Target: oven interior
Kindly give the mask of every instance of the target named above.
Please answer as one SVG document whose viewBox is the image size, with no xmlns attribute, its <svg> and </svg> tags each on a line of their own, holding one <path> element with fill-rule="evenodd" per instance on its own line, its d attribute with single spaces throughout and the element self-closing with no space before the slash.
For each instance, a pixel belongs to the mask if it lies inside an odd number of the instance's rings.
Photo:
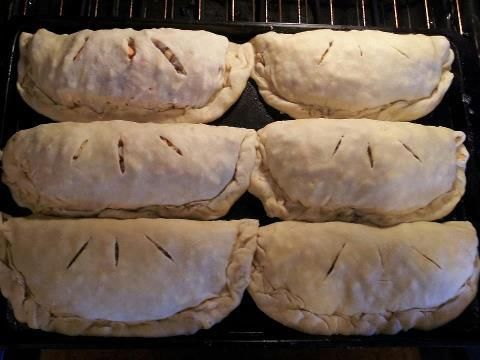
<svg viewBox="0 0 480 360">
<path fill-rule="evenodd" d="M 480 96 L 478 59 L 480 46 L 480 3 L 473 0 L 163 0 L 3 0 L 0 5 L 0 38 L 5 46 L 0 57 L 0 117 L 2 146 L 8 136 L 20 128 L 32 126 L 43 121 L 22 103 L 15 91 L 15 65 L 18 54 L 14 44 L 19 32 L 44 26 L 55 31 L 75 31 L 83 27 L 137 27 L 172 26 L 184 28 L 202 28 L 246 41 L 254 34 L 272 29 L 291 32 L 318 26 L 341 28 L 352 26 L 358 28 L 378 28 L 398 32 L 411 31 L 447 35 L 456 49 L 458 81 L 450 96 L 433 115 L 424 121 L 427 125 L 436 117 L 452 115 L 452 126 L 459 127 L 467 133 L 472 158 L 469 173 L 471 183 L 468 196 L 452 218 L 463 218 L 465 210 L 473 223 L 480 224 L 480 194 L 474 184 L 480 184 L 480 172 L 475 164 L 480 164 L 479 136 L 480 132 Z M 214 329 L 189 337 L 162 339 L 104 339 L 80 337 L 76 338 L 31 331 L 16 322 L 5 301 L 0 301 L 0 337 L 2 343 L 20 346 L 115 347 L 157 347 L 168 346 L 197 347 L 246 345 L 258 348 L 274 346 L 287 348 L 293 344 L 309 346 L 330 346 L 334 345 L 367 346 L 413 345 L 418 346 L 480 345 L 480 307 L 478 298 L 460 318 L 442 328 L 429 332 L 412 331 L 394 336 L 354 337 L 312 337 L 286 329 L 274 323 L 257 309 L 247 295 L 242 305 Z M 263 121 L 282 118 L 280 114 L 267 107 L 252 110 L 252 104 L 257 104 L 258 98 L 254 85 L 250 84 L 235 108 L 217 123 L 224 125 L 235 125 L 235 119 L 242 117 L 253 123 L 241 124 L 246 127 L 261 127 Z M 251 204 L 247 194 L 231 211 L 231 218 L 241 217 Z M 5 192 L 0 189 L 4 203 L 0 210 L 13 206 L 12 200 L 3 196 Z M 256 201 L 254 212 L 264 213 Z"/>
</svg>

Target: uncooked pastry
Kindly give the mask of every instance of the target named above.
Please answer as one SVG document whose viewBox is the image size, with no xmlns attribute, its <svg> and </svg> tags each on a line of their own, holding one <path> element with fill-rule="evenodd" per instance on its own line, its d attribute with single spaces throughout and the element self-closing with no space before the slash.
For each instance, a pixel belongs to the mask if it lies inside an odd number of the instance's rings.
<svg viewBox="0 0 480 360">
<path fill-rule="evenodd" d="M 444 36 L 402 35 L 370 30 L 356 31 L 340 31 L 323 29 L 292 34 L 280 34 L 272 32 L 256 36 L 251 42 L 254 46 L 256 57 L 252 76 L 255 80 L 263 97 L 268 104 L 294 118 L 367 118 L 394 121 L 409 121 L 417 119 L 430 113 L 440 102 L 452 82 L 453 75 L 450 71 L 454 56 L 448 40 Z"/>
<path fill-rule="evenodd" d="M 22 33 L 19 40 L 20 53 L 17 87 L 22 97 L 34 110 L 57 121 L 70 121 L 83 122 L 118 119 L 142 122 L 177 122 L 206 123 L 217 119 L 239 98 L 247 83 L 253 64 L 253 51 L 250 44 L 239 45 L 229 42 L 227 38 L 208 32 L 162 28 L 137 31 L 131 29 L 85 30 L 69 35 L 58 35 L 41 28 L 34 34 Z"/>
<path fill-rule="evenodd" d="M 102 219 L 6 218 L 0 226 L 0 285 L 2 293 L 11 303 L 16 319 L 32 328 L 72 335 L 160 337 L 193 333 L 200 329 L 208 329 L 228 315 L 240 302 L 249 280 L 258 222 L 253 220 L 203 222 L 174 219 L 134 219 L 122 220 Z"/>
<path fill-rule="evenodd" d="M 269 216 L 284 219 L 318 222 L 337 220 L 376 224 L 380 226 L 388 226 L 404 222 L 439 219 L 451 212 L 465 192 L 465 167 L 469 155 L 464 145 L 465 133 L 446 128 L 426 126 L 412 123 L 397 123 L 363 119 L 306 119 L 271 123 L 259 131 L 260 145 L 257 156 L 261 159 L 253 173 L 249 191 L 261 199 Z"/>
<path fill-rule="evenodd" d="M 257 136 L 254 130 L 198 124 L 142 124 L 124 121 L 101 121 L 90 123 L 58 123 L 42 125 L 18 132 L 8 141 L 3 154 L 3 180 L 9 187 L 18 205 L 30 208 L 33 212 L 65 216 L 150 217 L 174 217 L 211 219 L 223 216 L 231 206 L 248 188 L 255 159 Z"/>
<path fill-rule="evenodd" d="M 331 223 L 315 224 L 295 222 L 281 222 L 260 228 L 249 291 L 259 308 L 269 316 L 282 324 L 307 333 L 323 335 L 339 334 L 346 335 L 371 335 L 377 333 L 392 334 L 413 328 L 428 330 L 442 325 L 458 316 L 475 297 L 480 266 L 478 256 L 476 232 L 469 222 L 450 222 L 442 224 L 425 222 L 403 224 L 385 229 L 346 223 Z"/>
</svg>

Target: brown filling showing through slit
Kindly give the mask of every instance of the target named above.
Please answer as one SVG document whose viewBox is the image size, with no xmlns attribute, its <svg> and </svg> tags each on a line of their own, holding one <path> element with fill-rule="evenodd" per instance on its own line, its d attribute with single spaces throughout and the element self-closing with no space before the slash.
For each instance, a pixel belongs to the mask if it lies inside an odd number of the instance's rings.
<svg viewBox="0 0 480 360">
<path fill-rule="evenodd" d="M 114 249 L 114 253 L 115 265 L 117 268 L 119 261 L 119 246 L 118 241 L 119 240 L 115 239 Z"/>
<path fill-rule="evenodd" d="M 417 160 L 420 162 L 422 162 L 422 161 L 418 155 L 407 145 L 405 143 L 401 142 L 401 143 L 406 150 Z"/>
<path fill-rule="evenodd" d="M 346 245 L 346 243 L 344 243 L 339 251 L 335 257 L 331 265 L 326 274 L 325 279 L 332 273 L 339 258 Z"/>
<path fill-rule="evenodd" d="M 79 257 L 85 250 L 90 240 L 89 240 L 85 242 L 76 253 L 68 264 L 67 267 L 67 269 L 71 269 L 70 268 L 76 261 Z"/>
<path fill-rule="evenodd" d="M 170 48 L 169 48 L 159 40 L 155 39 L 152 39 L 152 42 L 157 49 L 159 49 L 166 58 L 171 64 L 174 68 L 176 72 L 180 74 L 185 75 L 187 74 L 182 64 L 181 63 Z"/>
<path fill-rule="evenodd" d="M 164 256 L 170 260 L 170 261 L 175 262 L 172 257 L 167 250 L 166 250 L 156 242 L 150 237 L 145 234 L 144 233 L 144 237 L 152 243 Z"/>
<path fill-rule="evenodd" d="M 120 170 L 123 175 L 125 172 L 124 150 L 124 144 L 122 139 L 119 139 L 118 144 L 118 161 Z"/>
<path fill-rule="evenodd" d="M 333 157 L 337 152 L 341 145 L 342 141 L 344 137 L 344 135 L 342 135 L 338 141 L 334 150 L 331 156 Z"/>
<path fill-rule="evenodd" d="M 72 157 L 72 160 L 78 160 L 83 150 L 88 142 L 88 139 L 87 139 L 83 141 L 77 150 Z"/>
<path fill-rule="evenodd" d="M 431 258 L 426 255 L 415 247 L 411 246 L 412 251 L 413 250 L 423 257 L 426 261 L 430 263 L 440 270 L 444 269 L 435 261 Z"/>
<path fill-rule="evenodd" d="M 86 37 L 83 44 L 77 52 L 75 56 L 73 57 L 73 61 L 76 61 L 79 56 L 83 50 L 86 44 L 89 39 L 90 38 Z"/>
<path fill-rule="evenodd" d="M 369 160 L 371 168 L 373 169 L 374 165 L 374 160 L 372 150 L 370 144 L 368 144 L 367 151 L 367 153 Z"/>
<path fill-rule="evenodd" d="M 136 54 L 135 42 L 134 41 L 132 38 L 129 38 L 128 43 L 127 51 L 127 55 L 130 61 L 132 61 Z"/>
<path fill-rule="evenodd" d="M 161 135 L 159 135 L 159 138 L 170 148 L 175 151 L 178 155 L 183 156 L 183 154 L 180 149 L 175 146 L 169 139 Z"/>
</svg>

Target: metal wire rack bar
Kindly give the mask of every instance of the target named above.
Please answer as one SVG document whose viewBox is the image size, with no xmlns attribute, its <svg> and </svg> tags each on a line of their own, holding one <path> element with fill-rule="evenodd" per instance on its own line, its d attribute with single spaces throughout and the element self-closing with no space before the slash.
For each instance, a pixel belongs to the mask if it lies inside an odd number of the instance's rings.
<svg viewBox="0 0 480 360">
<path fill-rule="evenodd" d="M 461 34 L 465 33 L 464 9 L 463 4 L 466 0 L 444 0 L 440 1 L 418 0 L 10 0 L 9 17 L 46 15 L 65 16 L 116 17 L 191 20 L 200 22 L 216 20 L 231 22 L 239 21 L 264 22 L 314 23 L 335 25 L 390 26 L 396 28 L 414 28 L 424 27 L 429 29 L 437 27 L 437 23 L 457 31 Z M 223 15 L 218 16 L 219 11 L 223 11 Z M 214 7 L 217 11 L 212 15 Z"/>
</svg>

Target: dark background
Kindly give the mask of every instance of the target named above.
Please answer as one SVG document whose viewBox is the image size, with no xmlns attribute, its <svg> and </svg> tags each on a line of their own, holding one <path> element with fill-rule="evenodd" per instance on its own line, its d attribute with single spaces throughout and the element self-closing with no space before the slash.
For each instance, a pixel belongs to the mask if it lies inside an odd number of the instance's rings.
<svg viewBox="0 0 480 360">
<path fill-rule="evenodd" d="M 52 23 L 58 20 L 62 25 L 70 21 L 77 26 L 94 24 L 98 27 L 109 21 L 126 26 L 137 25 L 159 26 L 172 23 L 237 25 L 235 31 L 240 31 L 238 24 L 242 21 L 246 30 L 249 25 L 270 22 L 290 22 L 306 24 L 346 25 L 376 27 L 404 31 L 441 31 L 458 37 L 462 48 L 470 46 L 475 51 L 466 63 L 458 64 L 466 72 L 467 86 L 480 88 L 477 60 L 480 56 L 480 0 L 358 0 L 354 1 L 338 0 L 229 0 L 225 1 L 215 0 L 0 0 L 0 39 L 5 47 L 12 31 L 26 24 Z M 157 350 L 145 350 L 140 348 L 153 346 L 153 342 L 146 343 L 131 341 L 110 343 L 99 339 L 93 343 L 86 340 L 78 342 L 64 340 L 57 342 L 55 337 L 32 338 L 36 341 L 7 338 L 4 331 L 0 331 L 1 357 L 9 358 L 74 359 L 152 359 L 157 358 L 194 359 L 208 356 L 237 359 L 251 358 L 264 359 L 300 358 L 307 359 L 448 359 L 480 359 L 480 339 L 471 339 L 467 345 L 449 341 L 448 335 L 439 337 L 436 341 L 422 339 L 425 333 L 417 332 L 415 341 L 406 341 L 399 337 L 388 337 L 382 345 L 395 347 L 380 347 L 383 341 L 338 341 L 334 339 L 328 343 L 289 341 L 282 342 L 269 340 L 235 342 L 233 338 L 220 344 L 213 345 L 208 342 L 177 343 L 155 346 Z M 9 77 L 6 73 L 9 53 L 5 52 L 0 58 L 0 82 Z M 0 104 L 9 111 L 5 104 L 12 100 L 14 107 L 23 106 L 16 100 L 7 99 L 3 81 L 0 85 L 0 95 L 6 95 Z M 480 123 L 471 124 L 473 132 L 479 134 Z M 122 347 L 123 351 L 107 350 L 111 347 Z M 4 303 L 0 310 L 6 311 Z M 473 153 L 474 157 L 479 158 L 478 153 Z M 351 347 L 341 349 L 340 345 Z M 104 348 L 99 351 L 92 348 Z M 22 113 L 28 114 L 28 109 Z"/>
</svg>

